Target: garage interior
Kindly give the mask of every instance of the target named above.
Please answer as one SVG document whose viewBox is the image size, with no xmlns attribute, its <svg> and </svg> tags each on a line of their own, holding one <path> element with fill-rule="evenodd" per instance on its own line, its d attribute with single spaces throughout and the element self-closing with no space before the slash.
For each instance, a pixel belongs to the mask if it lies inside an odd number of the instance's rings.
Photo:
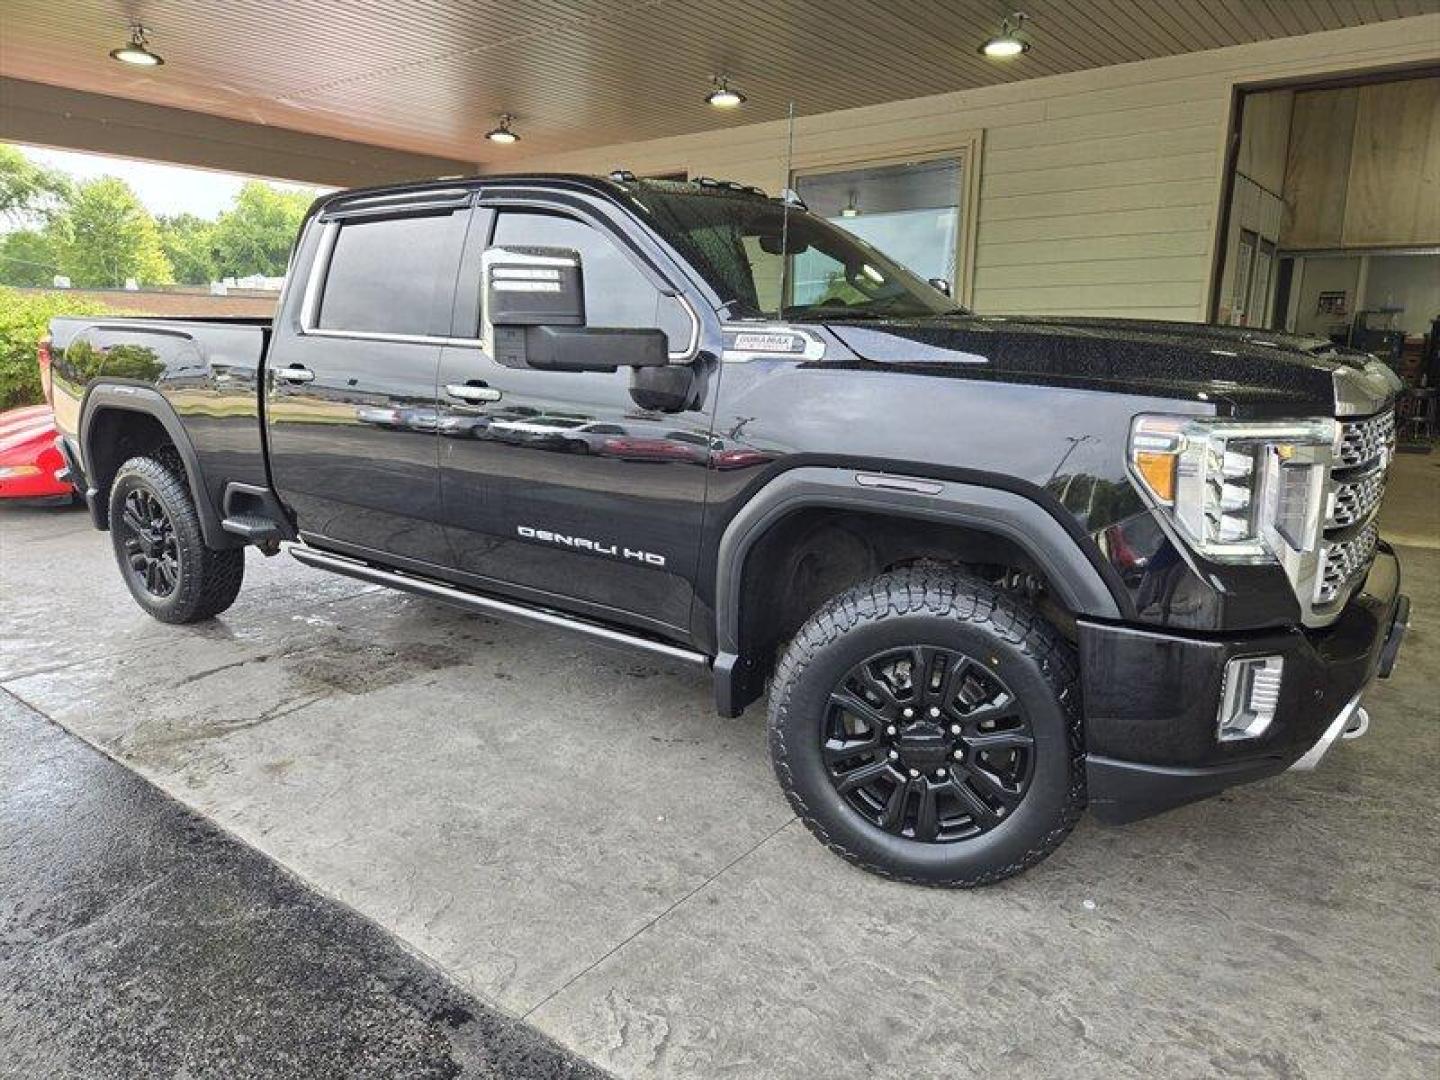
<svg viewBox="0 0 1440 1080">
<path fill-rule="evenodd" d="M 6 507 L 0 519 L 0 950 L 0 1043 L 17 1075 L 290 1074 L 587 1076 L 592 1068 L 620 1076 L 1433 1076 L 1440 1072 L 1440 658 L 1440 455 L 1433 454 L 1440 298 L 1440 1 L 1037 0 L 1025 5 L 1028 52 L 1007 66 L 978 53 L 1011 9 L 987 2 L 844 5 L 843 16 L 801 2 L 377 5 L 12 0 L 0 15 L 0 138 L 336 186 L 529 169 L 718 178 L 799 192 L 814 209 L 886 247 L 978 311 L 1203 320 L 1330 338 L 1384 358 L 1411 387 L 1381 530 L 1399 548 L 1414 619 L 1396 675 L 1367 698 L 1374 725 L 1310 774 L 1291 774 L 1116 831 L 1085 820 L 1062 851 L 1022 878 L 963 894 L 890 884 L 850 869 L 813 842 L 773 786 L 760 707 L 723 721 L 696 672 L 322 575 L 287 559 L 249 560 L 247 589 L 223 619 L 195 630 L 156 625 L 135 608 L 85 516 Z M 106 59 L 138 19 L 165 65 L 137 73 Z M 708 107 L 717 79 L 744 93 L 738 109 Z M 125 817 L 116 806 L 154 796 L 153 817 Z M 125 869 L 94 861 L 108 848 L 133 854 Z M 486 140 L 499 124 L 520 141 Z"/>
</svg>

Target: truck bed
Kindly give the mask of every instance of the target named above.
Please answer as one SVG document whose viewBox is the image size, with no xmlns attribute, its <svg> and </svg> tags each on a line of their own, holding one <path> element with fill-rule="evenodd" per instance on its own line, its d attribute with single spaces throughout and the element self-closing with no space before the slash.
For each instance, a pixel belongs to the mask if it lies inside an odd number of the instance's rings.
<svg viewBox="0 0 1440 1080">
<path fill-rule="evenodd" d="M 84 406 L 91 387 L 102 381 L 107 393 L 121 392 L 152 400 L 157 394 L 179 419 L 199 461 L 205 487 L 216 508 L 221 507 L 225 486 L 233 481 L 263 486 L 266 480 L 262 435 L 262 369 L 270 334 L 270 320 L 254 317 L 206 318 L 90 317 L 59 317 L 51 320 L 52 396 L 58 429 L 80 445 L 81 421 L 97 412 Z"/>
</svg>

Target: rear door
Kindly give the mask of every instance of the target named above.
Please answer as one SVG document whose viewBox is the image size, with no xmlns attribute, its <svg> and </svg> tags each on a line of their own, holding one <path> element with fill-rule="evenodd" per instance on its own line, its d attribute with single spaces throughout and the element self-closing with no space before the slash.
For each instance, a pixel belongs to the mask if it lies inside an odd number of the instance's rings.
<svg viewBox="0 0 1440 1080">
<path fill-rule="evenodd" d="M 296 513 L 302 537 L 316 545 L 359 554 L 371 552 L 431 564 L 449 563 L 449 549 L 440 520 L 436 380 L 442 345 L 448 332 L 459 260 L 468 221 L 468 192 L 458 191 L 422 200 L 350 205 L 316 222 L 315 259 L 297 310 L 284 313 L 267 363 L 269 452 L 274 486 Z"/>
</svg>

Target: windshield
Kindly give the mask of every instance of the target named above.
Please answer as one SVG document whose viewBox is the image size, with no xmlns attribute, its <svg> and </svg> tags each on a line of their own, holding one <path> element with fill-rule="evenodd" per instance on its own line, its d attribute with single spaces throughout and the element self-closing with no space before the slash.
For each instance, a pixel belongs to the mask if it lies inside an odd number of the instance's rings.
<svg viewBox="0 0 1440 1080">
<path fill-rule="evenodd" d="M 737 318 L 775 318 L 787 320 L 926 316 L 962 312 L 948 297 L 859 238 L 799 208 L 752 196 L 710 190 L 665 191 L 646 183 L 636 195 L 657 230 L 703 275 Z"/>
</svg>

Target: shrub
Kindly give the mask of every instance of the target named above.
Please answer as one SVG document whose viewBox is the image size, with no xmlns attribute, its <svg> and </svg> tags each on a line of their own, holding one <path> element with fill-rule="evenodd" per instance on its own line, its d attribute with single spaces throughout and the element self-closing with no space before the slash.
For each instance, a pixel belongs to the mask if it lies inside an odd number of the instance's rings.
<svg viewBox="0 0 1440 1080">
<path fill-rule="evenodd" d="M 101 303 L 59 292 L 24 292 L 0 287 L 0 411 L 41 402 L 42 397 L 36 353 L 37 343 L 47 330 L 50 319 L 54 316 L 104 314 L 111 310 Z"/>
</svg>

